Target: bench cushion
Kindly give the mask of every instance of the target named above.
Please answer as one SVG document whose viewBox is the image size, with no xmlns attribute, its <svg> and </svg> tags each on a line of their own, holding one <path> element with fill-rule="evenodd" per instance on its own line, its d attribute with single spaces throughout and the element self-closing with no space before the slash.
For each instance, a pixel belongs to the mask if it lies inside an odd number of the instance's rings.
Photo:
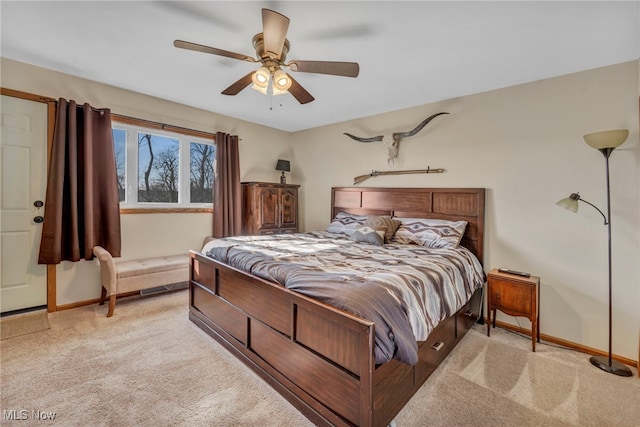
<svg viewBox="0 0 640 427">
<path fill-rule="evenodd" d="M 184 268 L 188 268 L 189 262 L 189 256 L 186 254 L 179 254 L 181 255 L 164 256 L 142 259 L 116 262 L 117 276 L 119 278 L 124 278 L 147 274 L 169 271 Z"/>
</svg>

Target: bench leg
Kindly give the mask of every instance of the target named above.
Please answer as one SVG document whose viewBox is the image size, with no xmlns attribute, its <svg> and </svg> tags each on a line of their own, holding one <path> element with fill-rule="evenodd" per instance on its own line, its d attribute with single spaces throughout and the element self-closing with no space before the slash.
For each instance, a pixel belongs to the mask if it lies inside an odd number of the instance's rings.
<svg viewBox="0 0 640 427">
<path fill-rule="evenodd" d="M 103 286 L 101 289 L 101 294 L 100 298 L 99 305 L 103 305 L 106 299 L 106 293 L 107 291 L 105 287 Z"/>
<path fill-rule="evenodd" d="M 114 311 L 116 299 L 116 294 L 112 294 L 110 297 L 109 303 L 109 307 L 107 315 L 107 317 L 112 317 Z"/>
</svg>

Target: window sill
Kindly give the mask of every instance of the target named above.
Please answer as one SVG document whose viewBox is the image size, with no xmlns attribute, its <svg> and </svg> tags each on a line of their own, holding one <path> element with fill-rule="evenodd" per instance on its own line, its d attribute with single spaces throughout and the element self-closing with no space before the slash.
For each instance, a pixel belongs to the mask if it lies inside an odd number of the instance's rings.
<svg viewBox="0 0 640 427">
<path fill-rule="evenodd" d="M 183 207 L 181 208 L 120 208 L 120 214 L 145 214 L 168 213 L 213 213 L 213 207 L 201 207 L 193 208 Z"/>
</svg>

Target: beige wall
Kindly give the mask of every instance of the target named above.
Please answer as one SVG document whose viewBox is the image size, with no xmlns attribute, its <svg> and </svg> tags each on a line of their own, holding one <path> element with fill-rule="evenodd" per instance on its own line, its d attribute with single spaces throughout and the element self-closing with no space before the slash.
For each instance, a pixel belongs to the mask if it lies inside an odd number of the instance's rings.
<svg viewBox="0 0 640 427">
<path fill-rule="evenodd" d="M 2 58 L 1 63 L 1 87 L 27 92 L 48 97 L 72 99 L 82 103 L 87 102 L 96 107 L 109 107 L 112 113 L 210 132 L 222 131 L 240 136 L 241 180 L 246 181 L 255 180 L 278 181 L 279 173 L 274 169 L 278 158 L 291 159 L 291 134 L 273 129 L 114 87 Z M 211 214 L 198 213 L 194 214 L 138 214 L 122 215 L 122 259 L 179 253 L 199 248 L 204 237 L 211 234 Z M 57 306 L 98 298 L 100 293 L 99 268 L 96 261 L 87 262 L 83 261 L 78 263 L 62 262 L 57 269 Z M 297 178 L 293 170 L 291 177 L 294 182 Z"/>
<path fill-rule="evenodd" d="M 606 230 L 598 213 L 584 204 L 576 215 L 555 206 L 556 201 L 575 191 L 605 210 L 604 157 L 583 142 L 583 133 L 616 128 L 628 128 L 631 132 L 628 141 L 611 155 L 611 169 L 614 276 L 614 353 L 630 358 L 637 359 L 640 291 L 640 150 L 638 142 L 638 115 L 639 73 L 637 61 L 445 101 L 290 134 L 166 101 L 2 59 L 2 87 L 53 97 L 63 97 L 110 108 L 115 113 L 213 132 L 218 130 L 240 135 L 242 180 L 278 181 L 278 173 L 272 169 L 277 158 L 291 158 L 293 167 L 290 182 L 300 184 L 300 218 L 303 230 L 323 229 L 329 221 L 330 187 L 352 185 L 353 177 L 375 170 L 446 168 L 445 174 L 387 176 L 369 179 L 362 186 L 487 187 L 487 222 L 485 248 L 485 269 L 504 267 L 528 271 L 541 277 L 541 333 L 600 349 L 607 350 L 607 277 Z M 203 214 L 123 215 L 123 256 L 129 258 L 188 250 L 199 245 L 204 235 L 210 233 L 210 215 Z M 94 263 L 62 263 L 58 269 L 58 305 L 98 297 L 97 269 Z M 348 139 L 343 132 L 366 136 L 411 129 L 423 119 L 437 111 L 449 111 L 450 115 L 438 117 L 417 135 L 403 140 L 395 166 L 387 165 L 385 148 L 379 143 L 365 144 Z M 515 318 L 499 315 L 499 320 L 516 324 Z M 530 327 L 526 319 L 518 318 L 519 325 Z"/>
<path fill-rule="evenodd" d="M 369 179 L 362 186 L 453 187 L 487 187 L 485 269 L 504 267 L 530 272 L 541 277 L 541 332 L 602 350 L 607 350 L 607 232 L 599 213 L 582 203 L 578 215 L 555 206 L 556 201 L 577 190 L 587 200 L 606 210 L 605 164 L 602 154 L 583 143 L 583 134 L 607 129 L 630 128 L 630 139 L 611 156 L 614 299 L 614 353 L 637 359 L 640 286 L 640 243 L 638 111 L 638 61 L 454 99 L 305 131 L 294 134 L 295 163 L 302 179 L 302 225 L 304 230 L 323 229 L 329 221 L 330 187 L 350 186 L 355 176 L 378 170 L 446 168 L 443 174 L 385 176 Z M 385 148 L 379 143 L 359 143 L 343 135 L 347 132 L 364 137 L 411 129 L 427 116 L 440 111 L 452 113 L 435 119 L 418 134 L 401 142 L 399 156 L 393 168 L 387 165 Z M 515 318 L 500 315 L 499 320 L 516 324 Z M 525 318 L 517 318 L 522 326 L 531 327 Z"/>
</svg>

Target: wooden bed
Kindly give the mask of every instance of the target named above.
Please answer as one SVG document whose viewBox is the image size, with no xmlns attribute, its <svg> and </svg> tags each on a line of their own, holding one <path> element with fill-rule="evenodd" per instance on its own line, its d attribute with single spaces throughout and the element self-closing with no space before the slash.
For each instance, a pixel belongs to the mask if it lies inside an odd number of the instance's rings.
<svg viewBox="0 0 640 427">
<path fill-rule="evenodd" d="M 395 360 L 376 366 L 374 356 L 374 323 L 228 266 L 193 251 L 190 255 L 190 319 L 253 370 L 313 422 L 318 425 L 387 426 L 480 316 L 482 293 L 479 289 L 467 304 L 453 316 L 440 323 L 425 342 L 419 343 L 419 362 L 412 366 Z M 480 188 L 360 188 L 337 187 L 332 189 L 331 220 L 338 211 L 361 214 L 394 215 L 400 217 L 436 218 L 469 221 L 461 244 L 470 249 L 482 263 L 483 251 L 485 190 Z"/>
</svg>

